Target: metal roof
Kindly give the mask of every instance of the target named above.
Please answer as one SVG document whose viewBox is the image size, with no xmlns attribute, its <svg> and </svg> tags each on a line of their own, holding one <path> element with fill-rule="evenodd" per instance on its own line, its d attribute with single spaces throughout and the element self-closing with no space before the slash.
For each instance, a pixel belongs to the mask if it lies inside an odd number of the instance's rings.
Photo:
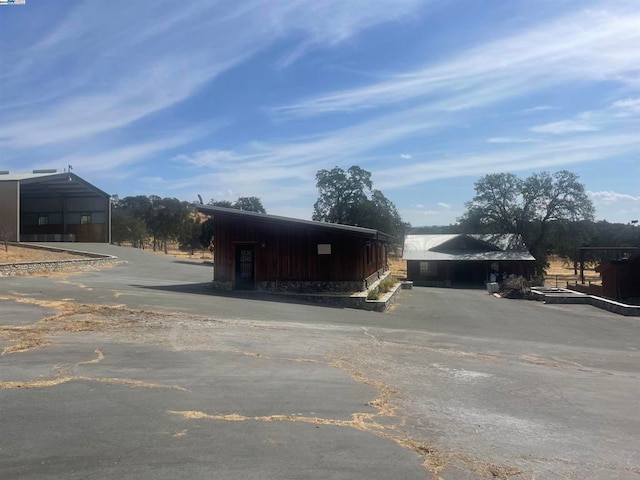
<svg viewBox="0 0 640 480">
<path fill-rule="evenodd" d="M 10 181 L 19 182 L 21 195 L 33 197 L 54 195 L 67 197 L 96 196 L 102 196 L 109 197 L 110 195 L 74 174 L 70 172 L 65 172 L 61 173 L 35 173 L 13 174 L 0 174 L 0 182 Z"/>
<path fill-rule="evenodd" d="M 331 230 L 338 232 L 353 234 L 379 240 L 390 241 L 393 237 L 378 230 L 361 227 L 309 220 L 299 219 L 236 209 L 223 207 L 204 205 L 197 205 L 196 208 L 199 212 L 215 216 L 216 214 L 226 216 L 231 216 L 245 218 L 249 218 L 260 221 L 265 221 L 301 225 L 316 228 Z"/>
<path fill-rule="evenodd" d="M 443 234 L 441 235 L 406 235 L 403 252 L 403 260 L 442 261 L 536 261 L 530 253 L 519 235 L 511 234 Z M 461 237 L 466 237 L 477 241 L 479 249 L 471 251 L 451 249 L 446 250 L 446 243 Z M 487 246 L 484 250 L 480 249 L 483 243 Z M 437 247 L 439 251 L 434 251 Z"/>
</svg>

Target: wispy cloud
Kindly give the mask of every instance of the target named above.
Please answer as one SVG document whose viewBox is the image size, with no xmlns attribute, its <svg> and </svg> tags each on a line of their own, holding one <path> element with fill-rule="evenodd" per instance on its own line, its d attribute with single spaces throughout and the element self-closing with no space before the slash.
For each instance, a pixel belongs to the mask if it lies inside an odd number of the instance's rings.
<svg viewBox="0 0 640 480">
<path fill-rule="evenodd" d="M 612 104 L 612 107 L 619 110 L 621 113 L 628 114 L 633 114 L 640 113 L 640 98 L 629 98 L 617 101 Z"/>
<path fill-rule="evenodd" d="M 597 126 L 589 123 L 586 121 L 565 120 L 561 121 L 553 122 L 533 127 L 529 130 L 533 132 L 554 134 L 558 135 L 562 134 L 580 132 L 590 132 L 598 130 Z"/>
<path fill-rule="evenodd" d="M 545 169 L 593 161 L 604 161 L 634 153 L 640 149 L 640 139 L 634 131 L 628 131 L 624 133 L 598 134 L 588 136 L 560 137 L 545 142 L 515 146 L 497 151 L 490 150 L 481 154 L 458 153 L 454 158 L 422 158 L 421 162 L 410 165 L 375 170 L 376 178 L 380 179 L 380 188 L 397 189 L 434 180 L 467 176 L 480 176 L 488 173 L 509 171 L 514 172 L 526 170 Z"/>
<path fill-rule="evenodd" d="M 182 146 L 202 136 L 208 130 L 195 128 L 173 133 L 161 139 L 154 139 L 146 141 L 141 140 L 135 143 L 124 144 L 114 148 L 106 148 L 102 150 L 88 149 L 81 154 L 73 154 L 55 158 L 47 161 L 43 166 L 52 168 L 61 165 L 72 164 L 77 171 L 92 173 L 118 170 L 120 167 L 129 166 L 162 152 Z"/>
<path fill-rule="evenodd" d="M 530 114 L 539 112 L 544 111 L 556 110 L 559 108 L 548 105 L 539 105 L 541 106 L 537 106 L 521 110 L 520 113 L 525 114 Z"/>
<path fill-rule="evenodd" d="M 629 194 L 612 191 L 588 191 L 589 196 L 593 199 L 596 203 L 604 205 L 610 205 L 615 203 L 624 202 L 640 202 L 640 196 L 634 196 Z"/>
<path fill-rule="evenodd" d="M 399 156 L 403 159 L 408 160 L 413 158 L 413 156 L 409 154 L 402 154 Z"/>
<path fill-rule="evenodd" d="M 152 10 L 140 3 L 127 4 L 126 13 L 117 13 L 107 4 L 95 1 L 80 4 L 42 36 L 19 48 L 0 47 L 5 67 L 0 75 L 3 81 L 3 97 L 12 100 L 2 108 L 11 110 L 4 116 L 0 148 L 22 149 L 72 141 L 127 127 L 189 99 L 220 75 L 285 38 L 297 37 L 302 48 L 284 63 L 289 64 L 309 50 L 334 46 L 377 24 L 406 18 L 426 4 L 425 0 L 377 1 L 364 8 L 358 3 L 329 0 L 317 4 L 299 1 L 267 3 L 252 0 L 229 2 L 221 9 L 219 3 L 200 0 L 186 3 L 158 0 Z"/>
<path fill-rule="evenodd" d="M 499 144 L 520 143 L 528 143 L 536 141 L 536 139 L 524 137 L 492 137 L 487 139 L 487 143 Z"/>
<path fill-rule="evenodd" d="M 562 83 L 608 80 L 635 87 L 639 86 L 637 66 L 640 62 L 640 51 L 637 47 L 640 41 L 640 12 L 634 2 L 614 2 L 609 4 L 575 13 L 509 37 L 501 38 L 464 52 L 442 63 L 394 77 L 382 82 L 360 88 L 339 91 L 309 98 L 275 109 L 278 114 L 289 116 L 315 115 L 333 112 L 347 112 L 402 104 L 411 101 L 433 102 L 443 108 L 458 104 L 464 109 L 501 101 Z M 490 95 L 477 95 L 479 90 L 487 90 L 491 86 Z M 477 93 L 463 102 L 459 101 L 469 92 Z"/>
<path fill-rule="evenodd" d="M 444 202 L 438 202 L 437 205 L 446 210 L 450 210 L 452 208 L 451 205 Z"/>
<path fill-rule="evenodd" d="M 431 0 L 406 0 L 363 2 L 359 1 L 351 2 L 345 2 L 341 0 L 325 0 L 318 2 L 282 2 L 276 6 L 281 10 L 278 16 L 271 16 L 274 28 L 282 32 L 302 32 L 302 37 L 298 44 L 283 55 L 277 63 L 278 68 L 285 68 L 310 51 L 321 46 L 338 44 L 344 42 L 360 32 L 383 22 L 396 21 L 408 18 Z M 325 22 L 319 22 L 319 19 L 332 19 Z M 274 4 L 270 4 L 268 8 L 273 8 Z M 306 8 L 300 8 L 303 3 Z"/>
</svg>

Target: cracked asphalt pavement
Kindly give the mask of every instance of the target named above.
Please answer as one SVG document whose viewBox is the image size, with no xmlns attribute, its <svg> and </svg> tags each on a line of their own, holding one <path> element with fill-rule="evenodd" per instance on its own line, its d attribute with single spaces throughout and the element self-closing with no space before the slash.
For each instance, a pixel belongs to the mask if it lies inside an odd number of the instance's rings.
<svg viewBox="0 0 640 480">
<path fill-rule="evenodd" d="M 308 478 L 355 479 L 557 479 L 640 479 L 640 419 L 637 415 L 640 395 L 640 319 L 620 317 L 588 306 L 561 306 L 495 298 L 480 290 L 426 289 L 403 291 L 391 311 L 383 314 L 302 304 L 257 293 L 217 294 L 209 288 L 212 267 L 131 249 L 105 245 L 72 244 L 72 248 L 114 254 L 127 262 L 112 267 L 48 277 L 0 277 L 0 477 L 26 479 L 165 479 L 184 478 L 267 479 Z"/>
</svg>

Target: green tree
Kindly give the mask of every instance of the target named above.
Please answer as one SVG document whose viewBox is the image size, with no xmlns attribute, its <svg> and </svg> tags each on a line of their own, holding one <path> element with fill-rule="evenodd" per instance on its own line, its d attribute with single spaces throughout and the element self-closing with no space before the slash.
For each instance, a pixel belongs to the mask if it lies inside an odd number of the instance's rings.
<svg viewBox="0 0 640 480">
<path fill-rule="evenodd" d="M 212 199 L 206 204 L 212 206 L 216 206 L 228 208 L 233 208 L 246 211 L 250 211 L 262 213 L 267 213 L 259 197 L 253 196 L 247 197 L 240 197 L 233 203 L 227 200 L 216 201 L 215 199 Z M 198 237 L 198 241 L 203 248 L 209 248 L 214 235 L 214 218 L 209 218 L 200 224 L 200 231 Z"/>
<path fill-rule="evenodd" d="M 184 219 L 180 232 L 178 236 L 179 248 L 189 250 L 190 254 L 193 255 L 195 249 L 201 247 L 200 237 L 202 228 L 202 224 L 200 218 L 192 207 L 187 207 L 188 211 L 188 215 Z"/>
<path fill-rule="evenodd" d="M 210 248 L 212 242 L 214 238 L 214 219 L 211 217 L 201 223 L 200 230 L 199 239 L 200 245 L 204 248 Z"/>
<path fill-rule="evenodd" d="M 127 197 L 121 198 L 114 196 L 112 199 L 112 242 L 119 245 L 124 242 L 131 242 L 134 247 L 144 248 L 144 244 L 148 236 L 146 222 L 152 204 L 146 196 Z"/>
<path fill-rule="evenodd" d="M 183 227 L 184 221 L 188 217 L 189 213 L 186 202 L 182 202 L 175 198 L 162 198 L 158 196 L 150 196 L 151 207 L 150 212 L 147 218 L 147 225 L 152 236 L 153 240 L 153 246 L 154 252 L 159 246 L 167 253 L 168 241 L 177 240 Z"/>
<path fill-rule="evenodd" d="M 267 213 L 259 197 L 251 196 L 249 197 L 239 197 L 233 205 L 232 207 L 240 210 L 257 212 L 262 213 Z"/>
<path fill-rule="evenodd" d="M 581 220 L 592 220 L 594 215 L 594 207 L 577 175 L 564 169 L 553 174 L 547 172 L 535 173 L 526 178 L 522 179 L 511 173 L 489 174 L 479 179 L 475 184 L 476 194 L 472 200 L 466 203 L 467 211 L 461 220 L 464 229 L 471 227 L 498 233 L 514 233 L 521 234 L 524 240 L 537 260 L 541 271 L 546 266 L 548 251 L 547 239 L 550 223 L 563 221 L 574 222 Z"/>
<path fill-rule="evenodd" d="M 212 199 L 206 204 L 210 206 L 215 206 L 229 208 L 234 208 L 233 203 L 227 200 L 223 200 L 217 201 L 214 199 Z"/>
<path fill-rule="evenodd" d="M 316 175 L 316 184 L 319 194 L 318 200 L 314 204 L 313 220 L 323 221 L 333 223 L 356 225 L 362 226 L 362 207 L 367 199 L 367 194 L 372 188 L 371 173 L 356 166 L 352 166 L 346 171 L 337 166 L 330 170 L 319 170 Z"/>
<path fill-rule="evenodd" d="M 351 166 L 347 171 L 338 167 L 328 170 L 323 169 L 316 173 L 316 184 L 319 196 L 314 205 L 313 220 L 366 227 L 382 231 L 393 236 L 398 240 L 403 238 L 405 232 L 409 225 L 403 222 L 395 204 L 391 201 L 379 190 L 373 188 L 371 173 L 357 166 Z"/>
</svg>

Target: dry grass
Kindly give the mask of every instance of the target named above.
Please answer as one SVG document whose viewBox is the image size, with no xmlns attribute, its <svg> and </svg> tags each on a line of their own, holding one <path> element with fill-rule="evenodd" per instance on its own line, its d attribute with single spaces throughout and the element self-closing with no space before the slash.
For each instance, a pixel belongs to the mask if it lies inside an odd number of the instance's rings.
<svg viewBox="0 0 640 480">
<path fill-rule="evenodd" d="M 391 273 L 397 278 L 406 278 L 407 274 L 407 262 L 399 257 L 389 257 L 388 262 L 390 269 Z"/>
<path fill-rule="evenodd" d="M 573 265 L 568 262 L 564 259 L 560 257 L 553 256 L 549 258 L 549 266 L 548 266 L 545 278 L 545 286 L 550 287 L 564 287 L 568 283 L 573 283 L 580 282 L 580 273 L 579 269 L 577 276 L 574 272 Z M 601 279 L 599 273 L 595 272 L 594 267 L 586 268 L 585 266 L 585 281 L 597 284 L 601 282 Z"/>
<path fill-rule="evenodd" d="M 8 251 L 4 250 L 3 244 L 0 248 L 0 263 L 6 263 L 10 264 L 17 263 L 29 263 L 47 261 L 52 261 L 69 260 L 81 258 L 80 256 L 62 252 L 58 252 L 34 248 L 30 248 L 14 245 L 8 245 Z"/>
</svg>

